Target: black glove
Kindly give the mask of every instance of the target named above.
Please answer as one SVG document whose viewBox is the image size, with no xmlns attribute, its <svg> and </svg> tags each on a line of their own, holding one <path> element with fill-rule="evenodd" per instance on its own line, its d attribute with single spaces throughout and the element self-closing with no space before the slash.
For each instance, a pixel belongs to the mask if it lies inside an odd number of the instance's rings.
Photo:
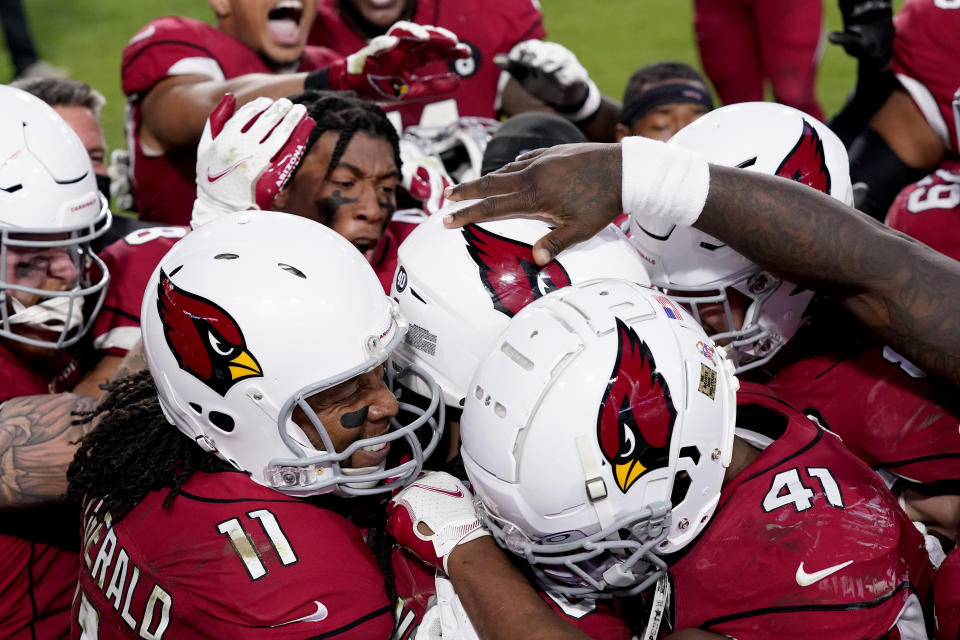
<svg viewBox="0 0 960 640">
<path fill-rule="evenodd" d="M 891 0 L 838 0 L 843 20 L 844 32 L 831 32 L 828 37 L 830 42 L 841 45 L 849 55 L 858 59 L 863 64 L 875 69 L 882 69 L 888 65 L 893 52 L 894 30 Z"/>
<path fill-rule="evenodd" d="M 561 115 L 574 122 L 580 122 L 593 116 L 600 107 L 601 95 L 596 85 L 590 78 L 586 70 L 571 51 L 557 43 L 538 40 L 528 40 L 515 45 L 507 55 L 499 54 L 494 57 L 494 62 L 502 69 L 508 72 L 532 95 L 558 111 Z"/>
</svg>

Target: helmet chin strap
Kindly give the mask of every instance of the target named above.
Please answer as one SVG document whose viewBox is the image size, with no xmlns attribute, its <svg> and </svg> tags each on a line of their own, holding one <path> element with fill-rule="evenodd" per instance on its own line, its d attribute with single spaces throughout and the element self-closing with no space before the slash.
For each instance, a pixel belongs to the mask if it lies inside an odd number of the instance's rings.
<svg viewBox="0 0 960 640">
<path fill-rule="evenodd" d="M 341 467 L 340 471 L 344 476 L 359 475 L 385 470 L 386 460 L 380 462 L 377 466 L 371 467 L 349 468 Z M 347 486 L 354 489 L 362 489 L 371 488 L 377 485 L 379 481 L 363 481 L 346 483 Z"/>
<path fill-rule="evenodd" d="M 82 306 L 78 303 L 76 297 L 66 296 L 53 296 L 28 307 L 14 297 L 10 297 L 14 313 L 8 317 L 8 322 L 12 325 L 24 325 L 48 331 L 67 332 L 77 329 L 83 322 Z"/>
</svg>

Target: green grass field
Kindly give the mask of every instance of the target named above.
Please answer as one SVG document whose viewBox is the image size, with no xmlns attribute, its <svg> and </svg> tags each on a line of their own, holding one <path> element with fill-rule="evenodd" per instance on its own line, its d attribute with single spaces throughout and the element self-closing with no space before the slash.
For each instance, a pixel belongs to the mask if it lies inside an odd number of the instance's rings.
<svg viewBox="0 0 960 640">
<path fill-rule="evenodd" d="M 587 3 L 580 0 L 541 0 L 550 37 L 575 51 L 603 91 L 619 99 L 627 78 L 638 67 L 657 60 L 676 59 L 700 66 L 693 38 L 690 0 L 607 0 Z M 101 118 L 110 148 L 123 145 L 123 100 L 119 71 L 121 51 L 128 38 L 152 18 L 164 15 L 185 15 L 212 22 L 212 12 L 205 0 L 99 0 L 95 2 L 87 0 L 24 0 L 40 54 L 55 65 L 68 69 L 72 75 L 98 88 L 109 100 Z M 838 47 L 825 43 L 818 83 L 818 95 L 827 113 L 833 113 L 842 103 L 854 78 L 854 62 Z M 835 1 L 827 0 L 827 30 L 839 29 L 841 22 Z M 4 46 L 0 52 L 0 81 L 9 81 L 13 72 Z"/>
</svg>

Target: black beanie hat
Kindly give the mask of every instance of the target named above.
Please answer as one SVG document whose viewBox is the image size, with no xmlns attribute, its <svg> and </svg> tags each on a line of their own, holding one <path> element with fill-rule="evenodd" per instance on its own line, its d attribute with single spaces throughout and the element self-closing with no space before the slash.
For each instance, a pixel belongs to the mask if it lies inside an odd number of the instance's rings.
<svg viewBox="0 0 960 640">
<path fill-rule="evenodd" d="M 481 176 L 494 171 L 513 161 L 520 154 L 531 150 L 550 147 L 561 144 L 587 142 L 587 138 L 573 123 L 557 115 L 544 112 L 528 112 L 511 117 L 500 127 L 488 142 L 482 159 Z"/>
</svg>

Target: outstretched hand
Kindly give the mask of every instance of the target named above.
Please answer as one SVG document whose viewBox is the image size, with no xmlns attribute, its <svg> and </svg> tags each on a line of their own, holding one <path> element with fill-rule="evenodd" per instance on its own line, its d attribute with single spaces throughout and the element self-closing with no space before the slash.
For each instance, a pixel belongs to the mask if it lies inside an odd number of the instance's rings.
<svg viewBox="0 0 960 640">
<path fill-rule="evenodd" d="M 386 34 L 373 38 L 368 45 L 344 59 L 333 63 L 329 68 L 330 88 L 336 90 L 353 90 L 363 97 L 383 101 L 409 101 L 455 91 L 459 85 L 459 76 L 451 71 L 432 75 L 421 75 L 421 68 L 436 62 L 448 62 L 471 56 L 469 45 L 459 42 L 455 34 L 444 28 L 401 21 L 394 24 Z"/>
<path fill-rule="evenodd" d="M 620 144 L 585 144 L 562 145 L 528 152 L 502 168 L 479 179 L 448 188 L 443 193 L 448 200 L 482 199 L 444 217 L 444 224 L 449 227 L 459 227 L 467 224 L 514 217 L 537 218 L 557 227 L 537 241 L 533 249 L 534 261 L 541 266 L 545 265 L 563 249 L 593 236 L 622 213 L 621 188 L 622 163 Z"/>
</svg>

